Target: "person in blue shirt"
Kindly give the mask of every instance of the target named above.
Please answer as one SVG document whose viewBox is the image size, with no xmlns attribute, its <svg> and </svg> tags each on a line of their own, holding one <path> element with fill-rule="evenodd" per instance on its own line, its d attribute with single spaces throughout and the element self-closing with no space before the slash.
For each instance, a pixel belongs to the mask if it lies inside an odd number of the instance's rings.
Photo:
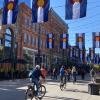
<svg viewBox="0 0 100 100">
<path fill-rule="evenodd" d="M 60 82 L 63 83 L 63 80 L 65 73 L 63 64 L 60 69 Z"/>
</svg>

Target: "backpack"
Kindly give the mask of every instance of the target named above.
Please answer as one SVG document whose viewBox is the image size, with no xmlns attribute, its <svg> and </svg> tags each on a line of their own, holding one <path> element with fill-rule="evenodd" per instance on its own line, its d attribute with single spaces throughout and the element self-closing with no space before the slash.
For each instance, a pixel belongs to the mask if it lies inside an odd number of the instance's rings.
<svg viewBox="0 0 100 100">
<path fill-rule="evenodd" d="M 34 70 L 30 71 L 28 76 L 30 77 L 28 78 L 32 78 L 33 71 Z"/>
<path fill-rule="evenodd" d="M 60 76 L 64 76 L 64 69 L 62 67 L 60 70 Z"/>
<path fill-rule="evenodd" d="M 95 75 L 95 71 L 93 69 L 91 72 L 92 77 L 93 76 Z"/>
</svg>

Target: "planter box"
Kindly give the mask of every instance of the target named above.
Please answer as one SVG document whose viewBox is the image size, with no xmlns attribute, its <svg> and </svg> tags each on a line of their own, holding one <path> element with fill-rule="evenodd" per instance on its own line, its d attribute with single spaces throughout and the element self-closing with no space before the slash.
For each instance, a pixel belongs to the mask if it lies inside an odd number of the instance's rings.
<svg viewBox="0 0 100 100">
<path fill-rule="evenodd" d="M 100 84 L 95 83 L 92 83 L 88 84 L 88 93 L 92 95 L 99 95 L 100 89 Z"/>
</svg>

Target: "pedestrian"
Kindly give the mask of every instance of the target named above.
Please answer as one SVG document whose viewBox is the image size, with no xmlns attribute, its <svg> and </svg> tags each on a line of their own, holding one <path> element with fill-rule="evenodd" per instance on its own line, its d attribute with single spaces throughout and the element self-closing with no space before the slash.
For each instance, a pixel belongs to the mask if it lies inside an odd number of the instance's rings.
<svg viewBox="0 0 100 100">
<path fill-rule="evenodd" d="M 57 69 L 55 67 L 53 70 L 53 79 L 57 80 Z"/>
<path fill-rule="evenodd" d="M 41 68 L 41 72 L 44 77 L 44 80 L 43 81 L 45 82 L 47 74 L 47 71 L 45 67 L 44 68 L 44 64 Z"/>
<path fill-rule="evenodd" d="M 68 73 L 68 71 L 66 67 L 64 70 L 64 81 L 65 87 L 66 89 L 66 84 L 68 80 L 67 81 L 68 77 L 67 79 Z"/>
<path fill-rule="evenodd" d="M 67 70 L 68 74 L 67 79 L 68 77 L 68 81 L 70 81 L 71 73 L 71 69 L 70 66 Z"/>
<path fill-rule="evenodd" d="M 96 73 L 93 68 L 90 70 L 90 72 L 91 82 L 95 83 L 95 77 Z"/>
<path fill-rule="evenodd" d="M 75 66 L 73 66 L 72 69 L 71 73 L 72 71 L 72 78 L 74 84 L 76 81 L 76 72 L 77 74 Z"/>
</svg>

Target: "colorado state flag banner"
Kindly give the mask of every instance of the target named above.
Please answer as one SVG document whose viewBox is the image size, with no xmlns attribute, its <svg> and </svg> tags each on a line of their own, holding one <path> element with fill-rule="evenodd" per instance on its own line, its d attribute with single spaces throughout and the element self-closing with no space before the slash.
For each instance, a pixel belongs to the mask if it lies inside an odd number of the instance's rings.
<svg viewBox="0 0 100 100">
<path fill-rule="evenodd" d="M 33 0 L 32 5 L 32 22 L 35 23 L 41 23 L 49 21 L 48 20 L 48 15 L 50 3 L 50 0 Z"/>
<path fill-rule="evenodd" d="M 2 23 L 3 25 L 10 24 L 15 24 L 16 22 L 18 11 L 18 0 L 4 0 L 3 11 L 2 19 Z"/>
<path fill-rule="evenodd" d="M 81 50 L 85 49 L 85 33 L 79 33 L 81 34 L 77 33 L 76 36 L 76 46 L 79 47 L 80 51 Z"/>
<path fill-rule="evenodd" d="M 93 32 L 93 48 L 100 48 L 100 32 Z"/>
<path fill-rule="evenodd" d="M 68 46 L 68 34 L 64 33 L 60 35 L 60 48 L 62 49 L 66 49 Z"/>
<path fill-rule="evenodd" d="M 100 64 L 100 55 L 99 54 L 95 54 L 94 63 L 96 64 Z"/>
<path fill-rule="evenodd" d="M 47 48 L 51 48 L 50 49 L 54 48 L 54 35 L 52 33 L 48 33 L 50 34 L 47 34 Z"/>
<path fill-rule="evenodd" d="M 65 9 L 65 19 L 76 19 L 81 18 L 86 16 L 87 0 L 66 0 Z"/>
<path fill-rule="evenodd" d="M 95 53 L 95 49 L 93 48 L 89 48 L 89 52 L 90 62 L 94 62 Z"/>
</svg>

